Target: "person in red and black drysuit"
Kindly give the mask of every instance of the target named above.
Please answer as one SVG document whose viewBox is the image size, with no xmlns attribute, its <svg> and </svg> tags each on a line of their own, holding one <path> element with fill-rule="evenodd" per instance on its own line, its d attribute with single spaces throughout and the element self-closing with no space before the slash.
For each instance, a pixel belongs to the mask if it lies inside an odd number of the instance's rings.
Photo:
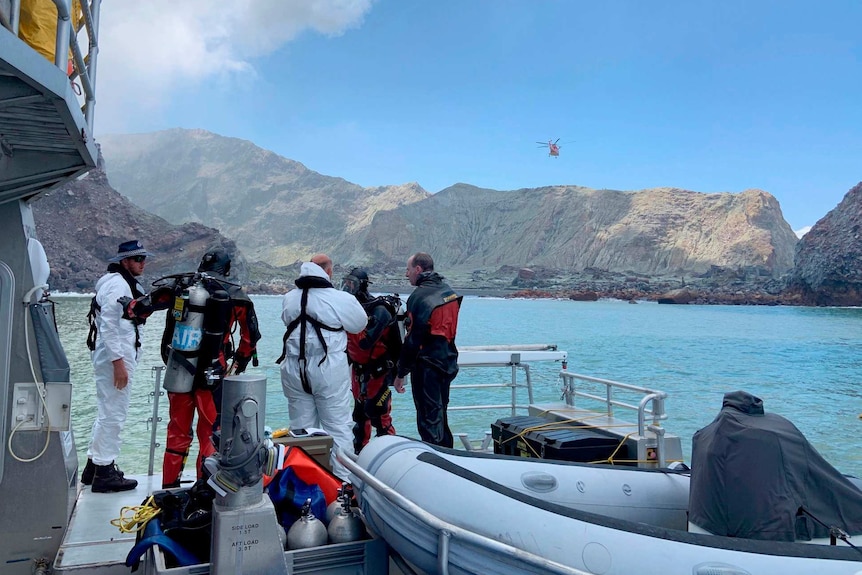
<svg viewBox="0 0 862 575">
<path fill-rule="evenodd" d="M 397 392 L 404 393 L 404 376 L 411 374 L 412 392 L 417 414 L 417 426 L 420 437 L 424 442 L 453 448 L 453 436 L 448 426 L 447 411 L 451 383 L 458 373 L 458 353 L 455 343 L 459 312 L 462 300 L 434 269 L 433 259 L 428 253 L 419 252 L 408 258 L 406 276 L 416 288 L 408 299 L 406 324 L 407 332 L 397 366 L 397 377 L 393 383 Z"/>
<path fill-rule="evenodd" d="M 209 293 L 208 304 L 204 313 L 204 337 L 200 349 L 196 354 L 197 362 L 194 372 L 192 391 L 185 393 L 168 391 L 169 419 L 163 467 L 162 488 L 178 487 L 193 438 L 193 423 L 196 412 L 198 417 L 195 428 L 199 444 L 199 454 L 197 462 L 197 477 L 202 478 L 204 459 L 217 451 L 211 435 L 219 428 L 222 384 L 225 375 L 242 373 L 253 358 L 256 366 L 256 345 L 261 337 L 253 304 L 241 286 L 228 280 L 231 264 L 230 255 L 221 247 L 205 253 L 196 274 L 182 274 L 174 277 L 173 283 L 154 290 L 147 301 L 133 300 L 128 307 L 129 316 L 145 317 L 154 311 L 169 308 L 174 302 L 174 298 L 192 283 L 199 282 Z M 162 359 L 167 364 L 177 319 L 168 312 L 161 347 Z M 239 345 L 233 343 L 239 327 Z"/>
<path fill-rule="evenodd" d="M 371 438 L 372 426 L 378 436 L 396 434 L 391 415 L 392 395 L 390 387 L 396 376 L 395 369 L 401 350 L 402 342 L 397 320 L 400 301 L 397 296 L 372 297 L 368 291 L 369 280 L 367 272 L 362 268 L 354 268 L 342 280 L 342 290 L 355 296 L 368 316 L 368 323 L 365 329 L 357 334 L 348 334 L 347 354 L 352 367 L 352 391 L 354 399 L 353 421 L 354 448 L 357 455 Z"/>
</svg>

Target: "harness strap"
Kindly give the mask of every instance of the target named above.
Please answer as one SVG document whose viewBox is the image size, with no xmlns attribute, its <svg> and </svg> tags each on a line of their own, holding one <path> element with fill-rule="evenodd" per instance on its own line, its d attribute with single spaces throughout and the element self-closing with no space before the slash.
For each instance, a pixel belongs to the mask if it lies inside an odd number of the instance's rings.
<svg viewBox="0 0 862 575">
<path fill-rule="evenodd" d="M 365 364 L 353 363 L 353 367 L 354 369 L 360 377 L 365 376 L 372 378 L 377 377 L 386 371 L 394 368 L 397 357 L 393 358 L 388 352 L 378 358 L 371 360 Z"/>
<path fill-rule="evenodd" d="M 328 356 L 328 348 L 323 334 L 323 330 L 335 332 L 343 331 L 343 327 L 331 327 L 307 314 L 307 304 L 309 287 L 303 287 L 302 292 L 299 316 L 287 326 L 283 339 L 283 350 L 281 355 L 276 361 L 277 365 L 284 361 L 287 354 L 287 342 L 291 334 L 298 325 L 300 329 L 299 354 L 298 359 L 300 378 L 304 392 L 312 394 L 311 386 L 307 376 L 306 338 L 307 334 L 307 323 L 311 324 L 324 351 L 323 357 L 317 365 L 321 366 Z"/>
<path fill-rule="evenodd" d="M 93 297 L 90 305 L 90 309 L 86 317 L 89 324 L 89 330 L 86 341 L 87 346 L 90 351 L 95 351 L 95 346 L 97 334 L 96 317 L 97 312 L 101 312 L 101 306 L 97 303 L 95 295 Z"/>
<path fill-rule="evenodd" d="M 191 352 L 184 352 L 171 348 L 173 355 L 173 359 L 183 367 L 188 372 L 193 375 L 196 373 L 197 367 L 190 362 L 187 358 L 199 357 L 199 350 Z"/>
<path fill-rule="evenodd" d="M 307 326 L 306 314 L 308 294 L 309 290 L 305 288 L 302 293 L 301 302 L 301 310 L 300 317 L 304 318 L 300 323 L 300 332 L 299 355 L 298 360 L 301 383 L 304 391 L 308 394 L 312 393 L 310 385 L 308 381 L 306 368 L 307 362 L 305 355 L 305 342 Z M 326 353 L 326 348 L 324 343 L 324 358 Z M 319 332 L 317 337 L 320 337 Z"/>
<path fill-rule="evenodd" d="M 117 263 L 110 263 L 107 270 L 110 273 L 119 273 L 129 287 L 133 298 L 138 298 L 144 296 L 143 288 L 141 285 L 130 272 Z M 96 295 L 91 301 L 91 306 L 87 316 L 90 326 L 90 330 L 87 337 L 87 345 L 90 351 L 94 351 L 98 332 L 96 321 L 96 315 L 101 312 L 101 307 L 96 300 Z M 136 349 L 141 347 L 140 333 L 139 326 L 146 323 L 146 318 L 139 317 L 131 318 L 135 331 L 135 347 Z"/>
</svg>

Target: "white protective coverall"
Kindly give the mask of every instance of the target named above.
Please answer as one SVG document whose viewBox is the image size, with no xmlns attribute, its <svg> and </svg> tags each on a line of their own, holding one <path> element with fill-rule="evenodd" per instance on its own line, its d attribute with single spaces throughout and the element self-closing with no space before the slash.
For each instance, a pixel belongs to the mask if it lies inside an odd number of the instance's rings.
<svg viewBox="0 0 862 575">
<path fill-rule="evenodd" d="M 346 355 L 347 333 L 359 333 L 366 327 L 367 314 L 352 294 L 331 287 L 309 289 L 306 314 L 332 328 L 343 327 L 341 331 L 321 330 L 327 349 L 326 354 L 313 326 L 309 323 L 306 328 L 306 339 L 307 377 L 312 393 L 304 391 L 300 377 L 299 359 L 301 330 L 299 324 L 291 333 L 286 343 L 286 355 L 281 368 L 283 392 L 287 399 L 291 429 L 322 428 L 333 438 L 334 447 L 353 453 L 351 374 Z M 284 295 L 282 318 L 286 326 L 300 316 L 302 289 L 295 289 Z M 309 276 L 330 280 L 325 271 L 316 263 L 306 262 L 301 265 L 300 277 Z M 333 451 L 331 458 L 333 473 L 346 481 L 348 470 L 337 461 Z"/>
<path fill-rule="evenodd" d="M 109 465 L 119 457 L 121 441 L 120 435 L 126 420 L 130 404 L 131 386 L 140 348 L 136 348 L 136 330 L 133 322 L 122 318 L 122 306 L 117 300 L 123 296 L 132 297 L 132 291 L 120 273 L 108 273 L 98 280 L 96 287 L 96 302 L 102 308 L 96 314 L 97 337 L 94 350 L 91 355 L 94 367 L 97 402 L 97 414 L 87 455 L 97 465 Z M 129 382 L 123 390 L 117 389 L 114 384 L 113 360 L 122 358 L 128 372 Z M 144 326 L 138 326 L 139 331 Z"/>
</svg>

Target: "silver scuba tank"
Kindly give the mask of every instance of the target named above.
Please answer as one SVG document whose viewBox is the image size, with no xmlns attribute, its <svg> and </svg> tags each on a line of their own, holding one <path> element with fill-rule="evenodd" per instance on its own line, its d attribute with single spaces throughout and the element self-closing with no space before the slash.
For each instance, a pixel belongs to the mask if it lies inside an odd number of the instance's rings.
<svg viewBox="0 0 862 575">
<path fill-rule="evenodd" d="M 357 509 L 350 507 L 350 499 L 347 498 L 342 501 L 342 507 L 340 513 L 335 514 L 328 526 L 327 531 L 330 543 L 341 543 L 357 541 L 366 537 L 367 532 L 363 521 Z"/>
<path fill-rule="evenodd" d="M 396 321 L 401 340 L 404 341 L 407 332 L 405 323 L 406 319 L 406 310 L 399 297 L 398 302 L 398 306 L 396 310 Z"/>
<path fill-rule="evenodd" d="M 343 482 L 341 487 L 338 490 L 338 496 L 334 501 L 327 506 L 326 513 L 325 522 L 327 525 L 332 521 L 333 517 L 341 512 L 343 499 L 349 487 L 348 482 Z M 351 497 L 349 493 L 348 497 Z"/>
<path fill-rule="evenodd" d="M 327 532 L 326 528 L 320 520 L 315 517 L 311 510 L 311 499 L 307 499 L 302 508 L 302 515 L 289 529 L 287 535 L 287 549 L 291 550 L 321 546 L 327 543 Z"/>
<path fill-rule="evenodd" d="M 198 361 L 196 352 L 200 349 L 203 336 L 204 310 L 209 294 L 202 284 L 198 283 L 190 286 L 179 296 L 175 298 L 174 307 L 170 311 L 173 315 L 175 322 L 163 385 L 164 389 L 170 392 L 187 393 L 192 390 Z"/>
</svg>

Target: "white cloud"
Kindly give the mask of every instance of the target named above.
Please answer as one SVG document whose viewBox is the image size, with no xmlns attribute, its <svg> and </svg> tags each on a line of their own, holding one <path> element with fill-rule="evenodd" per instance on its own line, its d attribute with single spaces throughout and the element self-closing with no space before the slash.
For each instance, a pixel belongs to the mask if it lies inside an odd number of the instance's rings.
<svg viewBox="0 0 862 575">
<path fill-rule="evenodd" d="M 100 48 L 97 76 L 97 123 L 101 132 L 121 131 L 126 115 L 158 112 L 178 89 L 194 85 L 210 77 L 235 73 L 254 74 L 253 59 L 272 53 L 307 30 L 335 37 L 361 25 L 365 15 L 371 8 L 373 0 L 236 0 L 232 2 L 215 2 L 211 0 L 126 0 L 121 2 L 105 2 L 102 7 L 100 29 Z"/>
<path fill-rule="evenodd" d="M 798 238 L 802 238 L 804 235 L 810 231 L 812 226 L 806 226 L 798 230 L 794 230 L 794 232 L 797 236 Z"/>
</svg>

